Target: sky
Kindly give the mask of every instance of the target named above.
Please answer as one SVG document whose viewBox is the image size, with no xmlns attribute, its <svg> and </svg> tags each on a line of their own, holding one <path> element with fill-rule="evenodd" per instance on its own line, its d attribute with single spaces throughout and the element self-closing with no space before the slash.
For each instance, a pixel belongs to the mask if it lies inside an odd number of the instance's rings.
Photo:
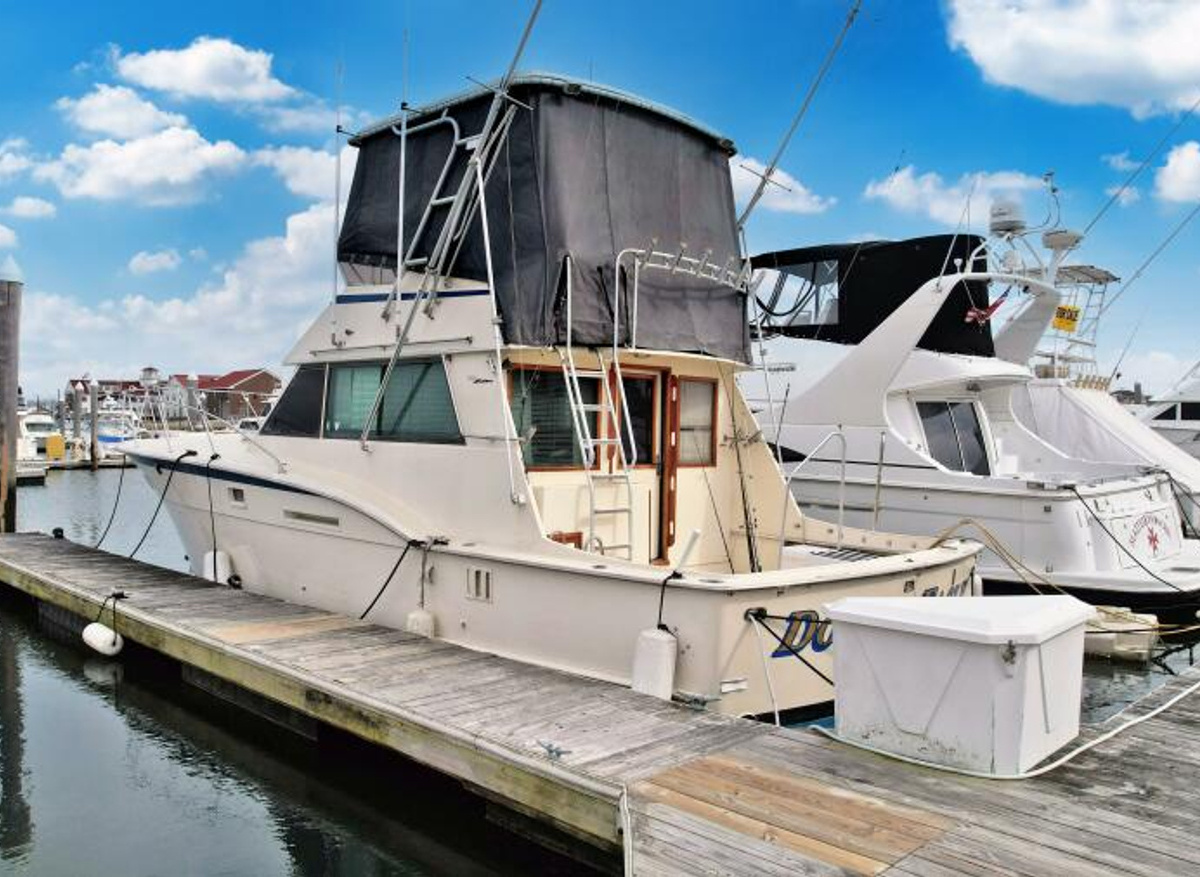
<svg viewBox="0 0 1200 877">
<path fill-rule="evenodd" d="M 53 395 L 72 376 L 134 376 L 146 364 L 174 374 L 276 365 L 332 295 L 335 155 L 341 149 L 344 196 L 355 154 L 335 136 L 335 106 L 352 130 L 396 111 L 404 87 L 404 34 L 408 32 L 408 100 L 420 105 L 503 73 L 533 3 L 522 0 L 160 4 L 113 0 L 104 4 L 57 5 L 0 0 L 0 273 L 25 280 L 20 374 L 27 394 Z M 1065 226 L 1083 229 L 1130 173 L 1170 134 L 1160 152 L 1085 240 L 1077 256 L 1128 278 L 1200 200 L 1200 119 L 1188 112 L 1200 97 L 1200 4 L 1192 0 L 867 0 L 781 164 L 780 175 L 747 229 L 750 252 L 869 238 L 901 238 L 955 230 L 969 198 L 972 226 L 982 231 L 991 198 L 1018 197 L 1035 223 L 1048 209 L 1042 175 L 1053 170 Z M 603 2 L 546 1 L 520 66 L 597 80 L 674 107 L 733 139 L 740 151 L 730 162 L 736 194 L 744 200 L 777 145 L 850 8 L 849 0 Z M 1200 222 L 1186 226 L 1105 318 L 1099 358 L 1110 365 L 1126 347 L 1121 380 L 1162 392 L 1200 356 L 1195 327 L 1200 316 Z"/>
</svg>

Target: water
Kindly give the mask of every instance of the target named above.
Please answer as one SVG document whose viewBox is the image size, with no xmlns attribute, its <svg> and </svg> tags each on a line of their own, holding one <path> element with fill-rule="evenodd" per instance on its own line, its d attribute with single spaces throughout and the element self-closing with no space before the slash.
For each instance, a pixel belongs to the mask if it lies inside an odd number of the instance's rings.
<svg viewBox="0 0 1200 877">
<path fill-rule="evenodd" d="M 0 591 L 0 875 L 391 875 L 569 874 L 581 869 L 487 822 L 482 802 L 454 783 L 352 739 L 331 733 L 318 745 L 295 737 L 180 683 L 176 666 L 142 651 L 116 663 L 90 656 L 73 637 L 63 637 L 40 624 L 29 602 Z M 18 507 L 21 530 L 63 528 L 68 538 L 94 545 L 107 522 L 121 472 L 51 472 L 45 488 L 21 488 Z M 158 499 L 134 470 L 125 471 L 120 511 L 104 546 L 127 554 L 144 532 Z M 137 557 L 175 568 L 185 568 L 183 550 L 164 509 Z"/>
</svg>

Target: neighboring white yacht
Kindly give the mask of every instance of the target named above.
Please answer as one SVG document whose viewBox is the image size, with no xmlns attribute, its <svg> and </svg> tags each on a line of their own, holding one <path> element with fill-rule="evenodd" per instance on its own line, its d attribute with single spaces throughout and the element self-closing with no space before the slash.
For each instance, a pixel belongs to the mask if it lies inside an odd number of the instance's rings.
<svg viewBox="0 0 1200 877">
<path fill-rule="evenodd" d="M 371 127 L 352 140 L 360 152 L 338 248 L 346 290 L 317 318 L 286 359 L 298 369 L 258 433 L 170 433 L 121 445 L 165 500 L 197 572 L 281 598 L 586 676 L 630 683 L 638 636 L 661 625 L 677 642 L 673 689 L 678 696 L 723 712 L 756 715 L 807 707 L 831 699 L 829 637 L 822 606 L 844 595 L 960 594 L 974 591 L 977 543 L 852 529 L 802 516 L 735 383 L 749 358 L 745 298 L 750 269 L 740 253 L 729 167 L 733 144 L 673 112 L 605 87 L 549 76 L 522 76 L 492 91 L 477 90 Z M 397 167 L 405 167 L 401 227 L 397 229 Z M 405 268 L 396 284 L 397 239 L 404 241 Z M 464 673 L 488 673 L 484 660 Z"/>
<path fill-rule="evenodd" d="M 1166 394 L 1156 398 L 1138 413 L 1142 421 L 1177 448 L 1194 458 L 1200 457 L 1200 373 L 1200 363 L 1196 363 Z"/>
<path fill-rule="evenodd" d="M 18 411 L 19 439 L 27 443 L 19 446 L 18 457 L 31 458 L 45 452 L 46 438 L 59 432 L 53 417 L 48 413 L 37 411 Z"/>
<path fill-rule="evenodd" d="M 775 436 L 801 508 L 827 511 L 844 502 L 848 522 L 930 534 L 975 532 L 990 542 L 979 569 L 992 591 L 1026 591 L 1032 586 L 1063 588 L 1092 602 L 1130 604 L 1166 613 L 1194 611 L 1200 591 L 1200 542 L 1184 539 L 1178 506 L 1168 476 L 1131 465 L 1071 456 L 1033 432 L 1015 416 L 1014 399 L 1034 377 L 1024 365 L 1004 360 L 1004 350 L 1025 362 L 1060 301 L 1053 275 L 1078 236 L 1056 231 L 1045 236 L 1056 252 L 1045 280 L 1035 278 L 1014 249 L 993 253 L 999 265 L 990 268 L 984 239 L 974 236 L 940 236 L 897 242 L 869 242 L 792 250 L 755 257 L 754 264 L 764 270 L 757 289 L 767 331 L 809 339 L 806 343 L 841 348 L 835 364 L 806 389 L 759 415 L 765 433 Z M 1006 300 L 1023 290 L 1035 300 L 995 343 L 989 321 Z"/>
</svg>

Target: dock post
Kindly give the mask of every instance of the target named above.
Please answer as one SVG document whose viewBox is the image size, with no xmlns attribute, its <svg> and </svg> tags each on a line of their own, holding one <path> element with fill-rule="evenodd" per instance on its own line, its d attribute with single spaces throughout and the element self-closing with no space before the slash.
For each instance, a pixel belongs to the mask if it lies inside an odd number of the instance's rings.
<svg viewBox="0 0 1200 877">
<path fill-rule="evenodd" d="M 82 435 L 82 398 L 84 391 L 82 383 L 78 382 L 72 386 L 71 391 L 70 405 L 72 428 L 72 437 L 77 444 L 81 441 Z"/>
<path fill-rule="evenodd" d="M 92 471 L 97 471 L 99 464 L 99 447 L 100 443 L 98 433 L 99 405 L 99 382 L 94 378 L 88 383 L 89 403 L 90 409 L 89 413 L 90 421 L 90 466 Z"/>
<path fill-rule="evenodd" d="M 18 366 L 20 312 L 23 284 L 20 280 L 0 278 L 0 530 L 13 533 L 16 528 L 18 416 Z"/>
</svg>

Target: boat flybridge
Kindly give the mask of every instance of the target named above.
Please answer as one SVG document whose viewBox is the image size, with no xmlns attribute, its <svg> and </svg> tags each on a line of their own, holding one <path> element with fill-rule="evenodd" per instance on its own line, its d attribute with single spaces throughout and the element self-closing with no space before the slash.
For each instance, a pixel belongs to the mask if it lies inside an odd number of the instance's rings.
<svg viewBox="0 0 1200 877">
<path fill-rule="evenodd" d="M 678 643 L 670 692 L 731 714 L 761 714 L 829 701 L 830 636 L 821 607 L 843 595 L 946 595 L 972 592 L 978 543 L 852 529 L 802 516 L 734 381 L 749 358 L 746 300 L 750 268 L 740 255 L 728 162 L 732 144 L 672 111 L 604 87 L 542 75 L 517 77 L 496 91 L 475 91 L 383 122 L 353 137 L 359 156 L 338 246 L 345 288 L 305 332 L 286 360 L 297 369 L 259 433 L 171 434 L 122 446 L 166 500 L 197 572 L 270 595 L 590 677 L 630 683 L 640 631 L 668 632 Z M 397 239 L 403 240 L 404 270 L 396 283 Z"/>
<path fill-rule="evenodd" d="M 1195 415 L 1194 432 L 1179 431 L 1188 439 L 1200 433 L 1200 393 L 1196 403 L 1185 405 L 1174 397 L 1157 405 L 1149 416 L 1159 416 L 1167 429 L 1160 433 L 1133 409 L 1118 402 L 1109 392 L 1113 376 L 1100 370 L 1097 358 L 1099 326 L 1112 300 L 1108 291 L 1120 279 L 1108 269 L 1092 264 L 1060 264 L 1052 272 L 1053 256 L 1028 244 L 1022 248 L 1030 257 L 1029 275 L 1052 282 L 1060 298 L 1058 306 L 1030 295 L 996 329 L 996 355 L 1013 362 L 1029 365 L 1034 378 L 1014 388 L 1012 405 L 1019 420 L 1034 433 L 1071 457 L 1123 464 L 1166 473 L 1179 500 L 1185 524 L 1194 531 L 1200 522 L 1200 461 L 1167 437 L 1183 411 Z"/>
<path fill-rule="evenodd" d="M 785 335 L 839 350 L 835 364 L 801 392 L 762 411 L 758 422 L 775 442 L 801 508 L 818 514 L 840 509 L 850 524 L 932 534 L 977 533 L 989 545 L 979 564 L 986 588 L 994 593 L 1062 589 L 1095 603 L 1194 612 L 1200 592 L 1200 541 L 1184 538 L 1179 508 L 1168 476 L 1135 465 L 1071 456 L 1033 432 L 1014 413 L 1014 398 L 1033 377 L 1025 364 L 1060 303 L 1053 275 L 1079 236 L 1055 230 L 1044 236 L 1053 253 L 1047 278 L 1037 278 L 1015 249 L 993 246 L 977 235 L 942 235 L 895 242 L 860 242 L 768 253 L 753 259 L 761 273 L 756 289 L 765 334 Z M 989 319 L 1019 290 L 1033 299 L 1002 334 L 993 340 Z"/>
</svg>

